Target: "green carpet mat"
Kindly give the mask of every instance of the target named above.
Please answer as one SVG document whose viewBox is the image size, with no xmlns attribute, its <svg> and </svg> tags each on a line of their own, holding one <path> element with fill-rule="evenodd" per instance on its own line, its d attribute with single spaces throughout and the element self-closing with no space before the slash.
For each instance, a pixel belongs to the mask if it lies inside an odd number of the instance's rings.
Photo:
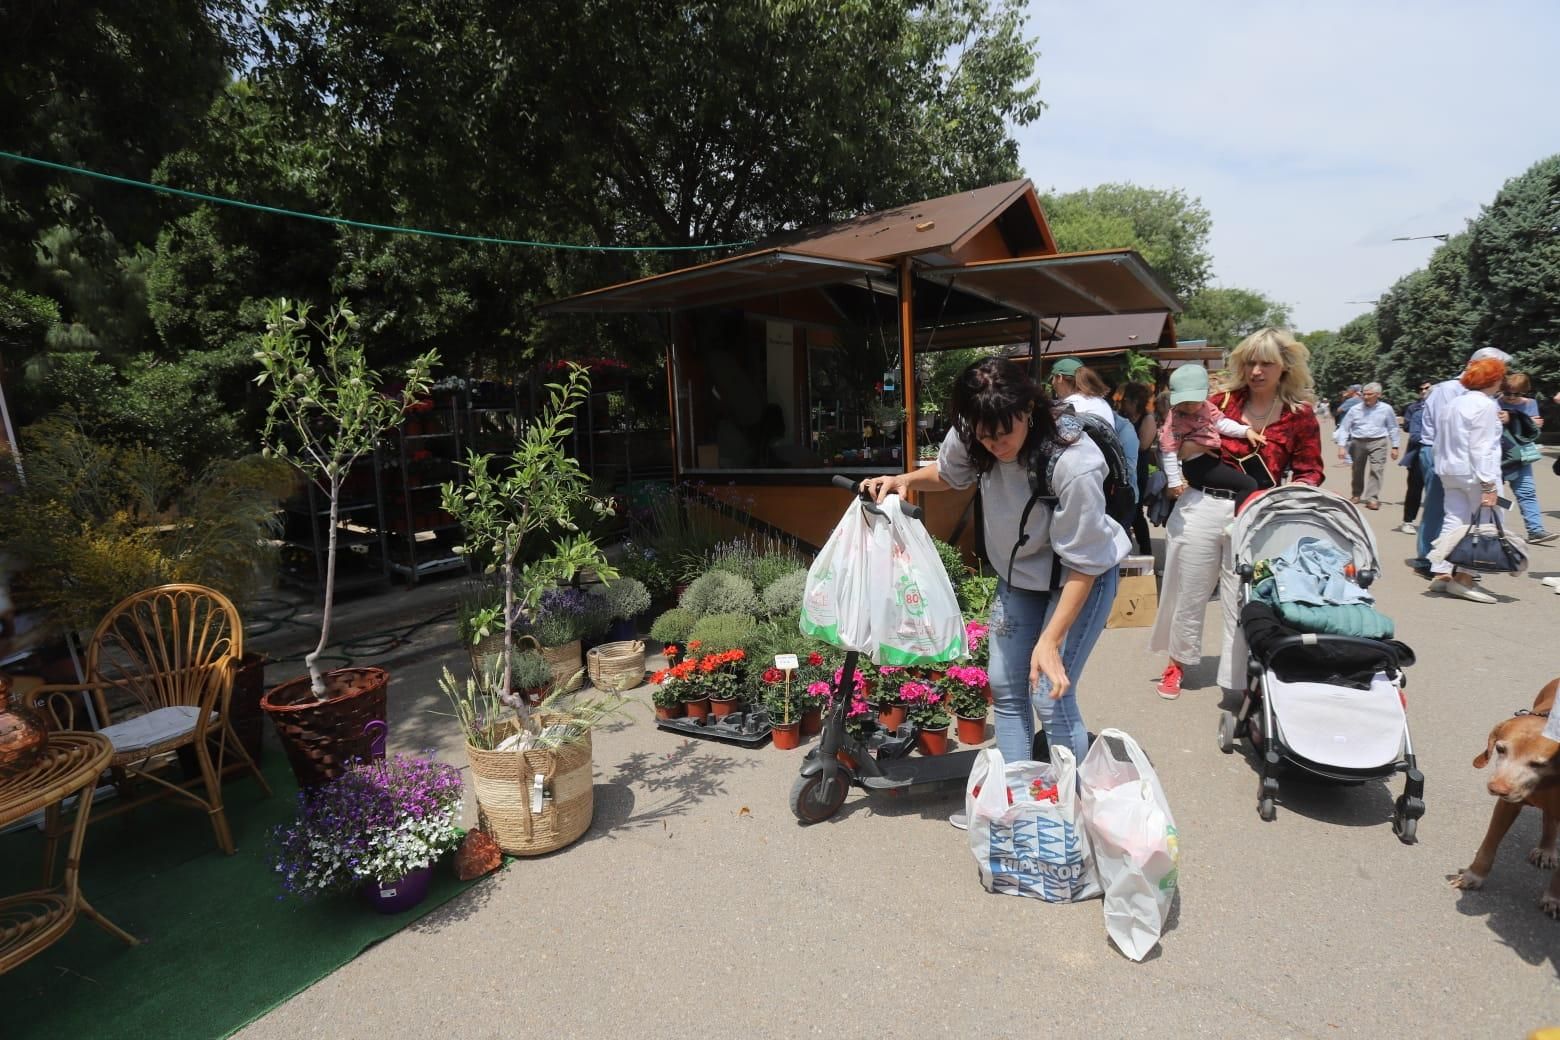
<svg viewBox="0 0 1560 1040">
<path fill-rule="evenodd" d="M 84 1040 L 167 1037 L 195 1040 L 224 1038 L 353 959 L 359 953 L 476 884 L 456 881 L 449 857 L 437 867 L 428 898 L 414 909 L 395 916 L 381 915 L 356 898 L 337 895 L 308 902 L 282 897 L 278 877 L 270 870 L 267 842 L 270 829 L 292 817 L 297 789 L 286 761 L 271 747 L 263 767 L 274 794 L 264 799 L 252 777 L 231 777 L 225 786 L 228 816 L 238 850 L 231 858 L 218 852 L 209 824 L 201 813 L 158 802 L 125 816 L 94 821 L 88 828 L 82 875 L 83 894 L 102 914 L 144 942 L 131 949 L 82 916 L 62 940 L 0 979 L 0 1036 L 7 1040 L 60 1037 Z M 42 862 L 42 832 L 32 828 L 0 837 L 0 894 L 16 894 L 38 886 Z"/>
</svg>

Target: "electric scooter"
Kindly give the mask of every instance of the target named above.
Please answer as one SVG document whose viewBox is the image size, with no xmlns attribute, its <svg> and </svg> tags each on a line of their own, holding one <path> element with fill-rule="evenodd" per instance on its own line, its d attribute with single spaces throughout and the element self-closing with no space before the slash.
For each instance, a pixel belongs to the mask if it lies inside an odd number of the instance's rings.
<svg viewBox="0 0 1560 1040">
<path fill-rule="evenodd" d="M 818 745 L 808 752 L 791 792 L 791 808 L 801 824 L 811 824 L 829 819 L 842 807 L 851 783 L 870 791 L 900 790 L 967 779 L 980 749 L 970 749 L 937 756 L 909 757 L 915 742 L 916 727 L 908 721 L 891 734 L 880 730 L 864 740 L 850 735 L 845 722 L 856 674 L 860 650 L 848 648 Z M 883 514 L 856 482 L 840 475 L 832 478 L 833 483 L 865 498 L 867 512 Z M 902 513 L 919 520 L 923 510 L 901 502 Z"/>
</svg>

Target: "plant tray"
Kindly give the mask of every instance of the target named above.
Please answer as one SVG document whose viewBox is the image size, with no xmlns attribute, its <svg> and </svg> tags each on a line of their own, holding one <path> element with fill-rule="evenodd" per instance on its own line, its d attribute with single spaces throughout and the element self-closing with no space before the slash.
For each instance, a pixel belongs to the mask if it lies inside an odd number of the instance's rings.
<svg viewBox="0 0 1560 1040">
<path fill-rule="evenodd" d="M 702 721 L 688 718 L 670 719 L 656 719 L 656 725 L 661 729 L 690 736 L 748 747 L 760 747 L 771 740 L 771 729 L 767 714 L 761 711 L 736 712 L 718 719 L 711 716 Z"/>
</svg>

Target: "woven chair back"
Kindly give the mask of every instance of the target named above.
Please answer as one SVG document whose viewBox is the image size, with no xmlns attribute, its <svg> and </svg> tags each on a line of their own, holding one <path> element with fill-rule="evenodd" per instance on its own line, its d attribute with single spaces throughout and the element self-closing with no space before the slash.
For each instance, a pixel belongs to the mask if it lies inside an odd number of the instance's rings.
<svg viewBox="0 0 1560 1040">
<path fill-rule="evenodd" d="M 194 584 L 170 584 L 139 592 L 120 602 L 99 625 L 88 647 L 88 673 L 107 687 L 134 698 L 147 711 L 176 706 L 200 707 L 203 716 L 214 707 L 222 707 L 243 651 L 241 618 L 231 601 L 217 590 Z"/>
</svg>

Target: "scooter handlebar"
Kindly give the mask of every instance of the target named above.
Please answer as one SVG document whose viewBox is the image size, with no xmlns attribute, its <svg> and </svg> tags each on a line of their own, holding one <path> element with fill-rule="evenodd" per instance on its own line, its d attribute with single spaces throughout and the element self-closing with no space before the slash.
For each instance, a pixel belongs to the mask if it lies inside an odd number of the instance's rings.
<svg viewBox="0 0 1560 1040">
<path fill-rule="evenodd" d="M 831 479 L 831 484 L 860 496 L 866 503 L 867 511 L 882 515 L 882 511 L 872 499 L 869 493 L 862 489 L 859 481 L 854 481 L 848 477 L 841 475 L 833 475 Z M 924 512 L 920 507 L 901 500 L 901 510 L 903 514 L 917 520 L 923 519 Z"/>
</svg>

